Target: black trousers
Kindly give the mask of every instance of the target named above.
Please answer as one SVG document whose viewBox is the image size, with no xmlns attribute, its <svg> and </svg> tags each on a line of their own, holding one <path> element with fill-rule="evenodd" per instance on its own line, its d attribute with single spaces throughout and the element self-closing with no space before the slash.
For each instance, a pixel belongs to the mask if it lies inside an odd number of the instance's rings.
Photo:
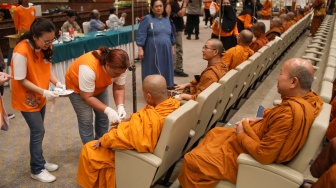
<svg viewBox="0 0 336 188">
<path fill-rule="evenodd" d="M 186 27 L 186 31 L 188 35 L 191 35 L 194 29 L 195 29 L 195 34 L 198 35 L 199 33 L 199 22 L 200 24 L 199 14 L 193 15 L 195 14 L 188 14 L 187 16 Z"/>
</svg>

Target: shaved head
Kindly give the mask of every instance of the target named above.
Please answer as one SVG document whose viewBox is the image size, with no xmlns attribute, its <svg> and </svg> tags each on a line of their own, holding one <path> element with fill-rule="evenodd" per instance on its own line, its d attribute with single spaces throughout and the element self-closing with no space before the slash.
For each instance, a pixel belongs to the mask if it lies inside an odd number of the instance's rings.
<svg viewBox="0 0 336 188">
<path fill-rule="evenodd" d="M 149 94 L 150 94 L 151 98 L 151 103 L 149 100 L 148 102 L 145 95 L 145 98 L 146 102 L 149 104 L 154 106 L 167 99 L 168 97 L 167 92 L 167 88 L 166 81 L 164 77 L 160 75 L 149 75 L 145 77 L 142 88 L 143 88 L 144 95 Z"/>
<path fill-rule="evenodd" d="M 301 89 L 306 90 L 310 90 L 311 87 L 314 79 L 314 69 L 312 64 L 311 61 L 300 58 L 293 58 L 286 61 L 285 64 L 287 64 L 289 68 L 289 73 L 291 77 L 297 77 L 299 81 Z"/>
<path fill-rule="evenodd" d="M 252 41 L 253 37 L 253 33 L 251 31 L 244 29 L 246 30 L 242 30 L 239 34 L 240 40 L 242 45 L 249 45 Z"/>
<path fill-rule="evenodd" d="M 293 20 L 295 16 L 296 15 L 292 12 L 288 12 L 287 15 L 287 19 L 289 20 Z"/>
<path fill-rule="evenodd" d="M 281 14 L 279 18 L 283 21 L 287 21 L 288 19 L 286 14 L 282 14 L 282 16 Z"/>
<path fill-rule="evenodd" d="M 210 39 L 207 41 L 209 41 L 211 46 L 209 46 L 213 49 L 218 50 L 218 54 L 220 58 L 224 50 L 223 43 L 218 39 L 212 38 L 214 39 Z"/>
<path fill-rule="evenodd" d="M 280 18 L 276 17 L 272 19 L 273 24 L 275 27 L 279 27 L 282 26 L 282 22 Z"/>
<path fill-rule="evenodd" d="M 252 30 L 257 30 L 263 33 L 267 32 L 266 31 L 266 27 L 264 23 L 262 22 L 258 22 L 254 24 L 253 23 Z"/>
</svg>

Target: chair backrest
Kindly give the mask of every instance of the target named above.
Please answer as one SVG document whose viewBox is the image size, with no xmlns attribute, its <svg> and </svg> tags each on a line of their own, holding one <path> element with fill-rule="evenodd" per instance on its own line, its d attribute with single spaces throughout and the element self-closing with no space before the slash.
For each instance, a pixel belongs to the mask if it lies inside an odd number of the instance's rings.
<svg viewBox="0 0 336 188">
<path fill-rule="evenodd" d="M 84 22 L 82 23 L 83 27 L 83 30 L 84 34 L 89 32 L 90 22 Z"/>
<path fill-rule="evenodd" d="M 237 66 L 236 69 L 238 71 L 238 75 L 239 79 L 237 79 L 236 84 L 233 90 L 232 96 L 230 99 L 229 104 L 228 102 L 228 107 L 232 106 L 238 99 L 241 96 L 242 92 L 241 94 L 242 89 L 246 83 L 245 80 L 247 80 L 247 79 L 249 75 L 251 65 L 251 61 L 247 60 Z"/>
<path fill-rule="evenodd" d="M 218 100 L 217 101 L 220 91 L 221 84 L 214 82 L 207 88 L 198 95 L 196 100 L 199 104 L 198 109 L 196 114 L 193 118 L 197 119 L 197 123 L 193 129 L 195 133 L 191 138 L 188 143 L 187 147 L 185 148 L 184 152 L 188 151 L 205 133 L 211 117 L 212 117 L 212 113 Z"/>
<path fill-rule="evenodd" d="M 317 150 L 320 145 L 322 140 L 329 125 L 329 121 L 331 109 L 331 105 L 326 103 L 324 103 L 322 107 L 322 109 L 318 116 L 316 117 L 311 127 L 306 141 L 304 145 L 295 157 L 289 162 L 285 165 L 303 174 Z"/>
<path fill-rule="evenodd" d="M 190 100 L 166 117 L 162 131 L 160 137 L 156 146 L 153 154 L 158 157 L 162 159 L 162 163 L 156 173 L 153 182 L 154 183 L 176 162 L 178 161 L 189 136 L 189 133 L 196 123 L 198 119 L 194 117 L 197 112 L 198 106 L 198 102 Z"/>
<path fill-rule="evenodd" d="M 219 120 L 219 119 L 223 114 L 226 108 L 231 96 L 233 90 L 236 83 L 236 81 L 238 77 L 238 71 L 234 69 L 232 69 L 223 76 L 218 82 L 220 84 L 221 84 L 220 92 L 217 103 L 210 122 L 208 126 L 207 131 L 208 131 L 211 126 Z"/>
</svg>

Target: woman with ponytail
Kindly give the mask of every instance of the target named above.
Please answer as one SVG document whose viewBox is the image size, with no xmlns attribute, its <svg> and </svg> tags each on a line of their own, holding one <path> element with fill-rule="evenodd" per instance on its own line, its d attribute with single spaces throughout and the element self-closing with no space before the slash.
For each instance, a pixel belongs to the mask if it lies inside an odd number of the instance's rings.
<svg viewBox="0 0 336 188">
<path fill-rule="evenodd" d="M 31 157 L 30 161 L 31 171 L 31 177 L 42 182 L 51 182 L 56 180 L 56 177 L 48 172 L 58 170 L 58 165 L 46 162 L 43 156 L 42 143 L 45 131 L 44 126 L 44 118 L 46 110 L 46 100 L 54 100 L 59 95 L 49 90 L 49 86 L 50 82 L 57 87 L 64 89 L 65 87 L 55 76 L 51 71 L 51 57 L 53 53 L 51 46 L 55 39 L 55 26 L 49 20 L 41 18 L 36 18 L 33 22 L 29 31 L 24 33 L 21 37 L 13 52 L 13 57 L 11 62 L 12 76 L 12 108 L 21 112 L 28 125 L 30 132 L 30 153 Z"/>
<path fill-rule="evenodd" d="M 85 54 L 75 60 L 68 69 L 65 76 L 66 84 L 68 89 L 73 89 L 74 93 L 69 96 L 70 100 L 77 115 L 79 131 L 80 136 L 83 144 L 99 138 L 108 131 L 110 125 L 116 125 L 127 116 L 124 105 L 125 101 L 125 88 L 126 70 L 130 65 L 128 54 L 124 51 L 120 49 L 110 49 L 107 47 L 99 47 L 99 49 Z M 114 100 L 118 110 L 116 111 L 109 107 L 109 97 L 107 87 L 112 84 L 112 91 Z M 93 130 L 93 121 L 95 126 L 95 134 Z M 95 114 L 95 119 L 93 120 L 93 111 Z"/>
</svg>

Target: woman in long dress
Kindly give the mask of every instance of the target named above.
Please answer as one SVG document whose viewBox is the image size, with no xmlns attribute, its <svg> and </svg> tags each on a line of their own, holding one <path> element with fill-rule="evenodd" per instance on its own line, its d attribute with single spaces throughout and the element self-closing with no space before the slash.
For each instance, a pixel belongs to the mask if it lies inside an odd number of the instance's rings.
<svg viewBox="0 0 336 188">
<path fill-rule="evenodd" d="M 169 19 L 166 14 L 162 0 L 151 0 L 151 9 L 150 14 L 146 15 L 140 23 L 136 39 L 136 42 L 138 46 L 138 55 L 141 60 L 142 58 L 142 80 L 148 75 L 157 74 L 161 74 L 166 80 L 168 86 L 174 86 L 174 71 L 173 50 L 173 46 L 175 43 L 175 39 L 173 29 Z"/>
</svg>

